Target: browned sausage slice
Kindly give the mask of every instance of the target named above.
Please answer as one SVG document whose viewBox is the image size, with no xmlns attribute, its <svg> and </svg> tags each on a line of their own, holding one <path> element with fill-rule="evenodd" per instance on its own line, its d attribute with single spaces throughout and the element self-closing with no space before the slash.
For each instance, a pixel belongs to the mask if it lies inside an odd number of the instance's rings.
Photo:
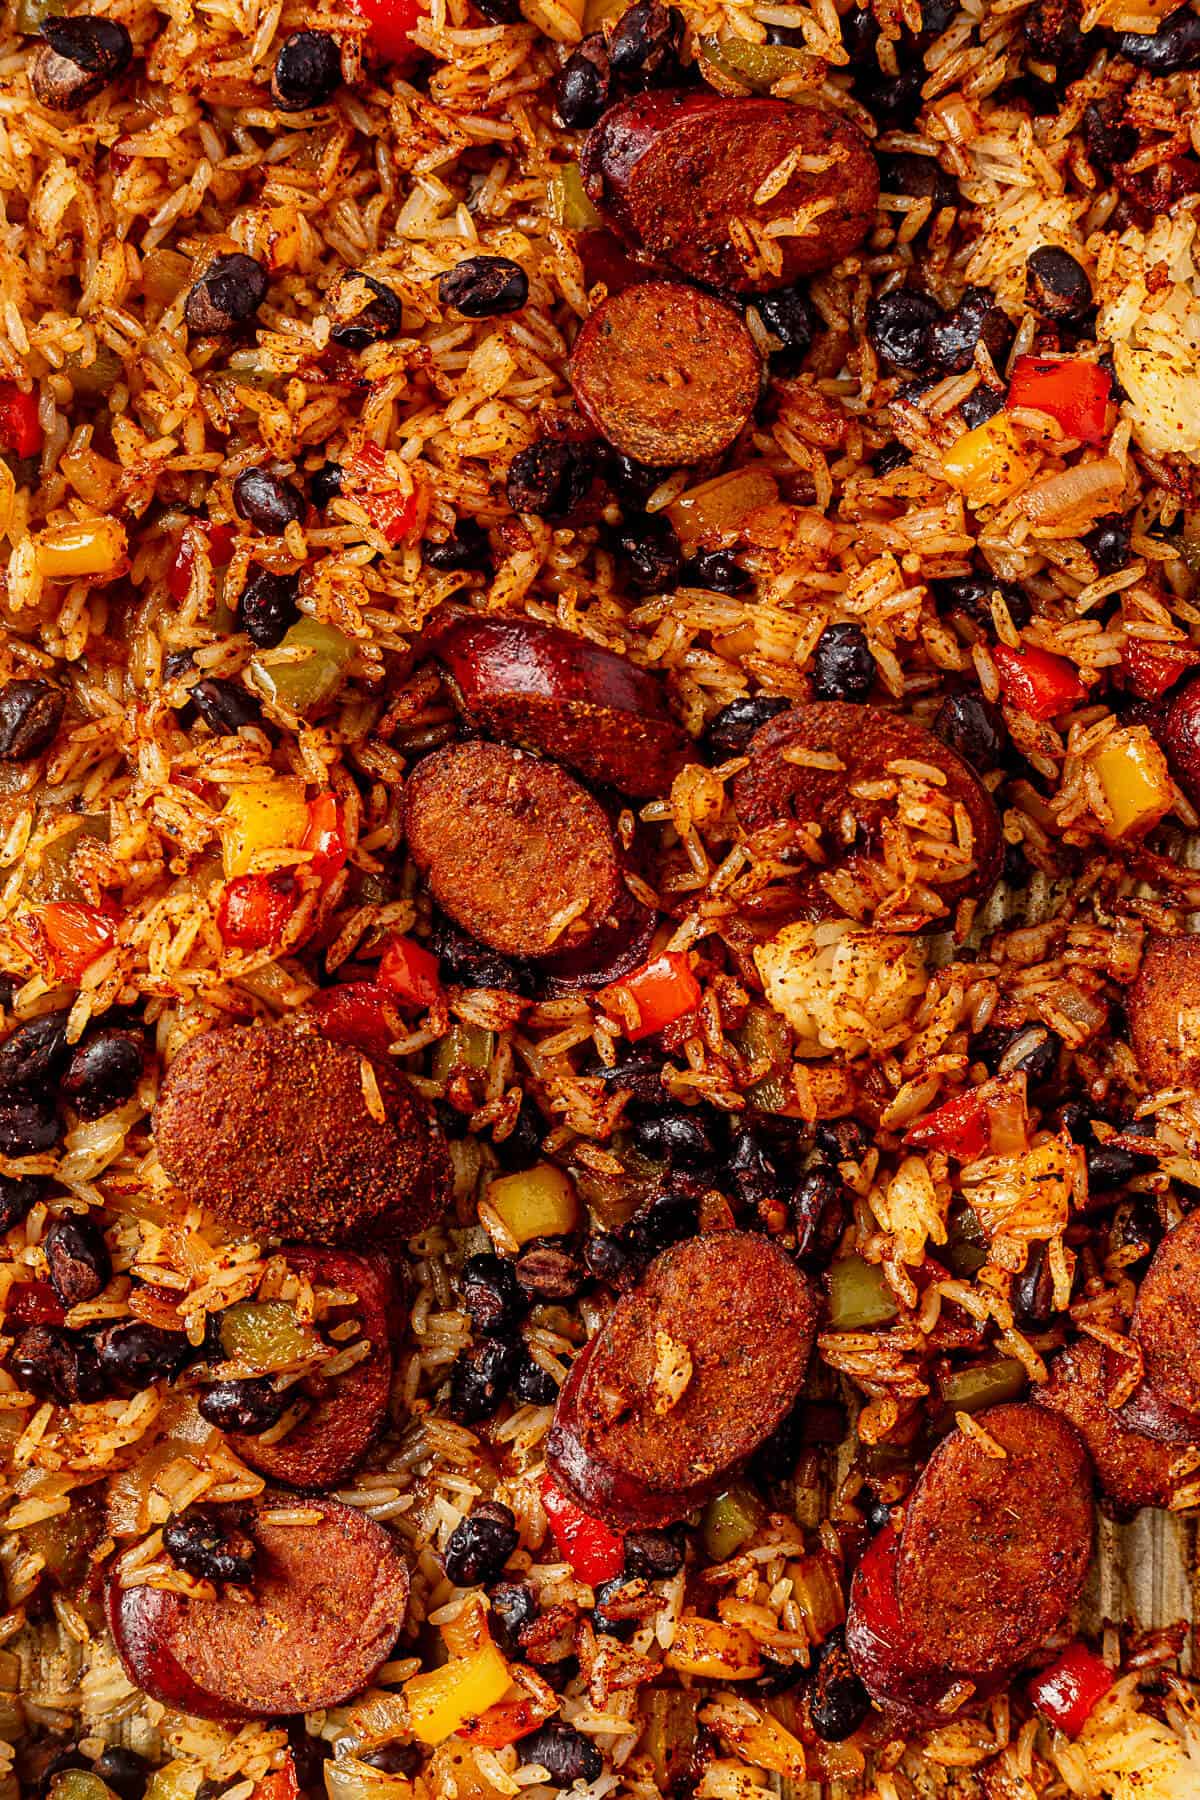
<svg viewBox="0 0 1200 1800">
<path fill-rule="evenodd" d="M 564 1404 L 562 1396 L 547 1451 L 549 1463 L 587 1507 L 613 1522 L 675 1519 L 695 1505 L 771 1433 L 795 1401 L 807 1370 L 818 1308 L 811 1284 L 777 1245 L 754 1233 L 729 1232 L 687 1240 L 657 1257 L 638 1287 L 620 1300 L 595 1342 Z M 578 1450 L 600 1465 L 589 1483 Z"/>
<path fill-rule="evenodd" d="M 471 724 L 499 738 L 571 766 L 587 780 L 642 799 L 666 793 L 687 752 L 688 740 L 668 710 L 663 683 L 625 658 L 577 634 L 520 617 L 485 615 L 450 606 L 441 608 L 426 628 L 426 639 L 450 676 L 457 705 Z"/>
<path fill-rule="evenodd" d="M 950 1668 L 987 1672 L 1015 1666 L 1061 1624 L 1082 1589 L 1090 1557 L 1094 1524 L 1091 1468 L 1079 1432 L 1056 1413 L 1024 1403 L 995 1407 L 979 1415 L 976 1423 L 1006 1452 L 998 1458 L 985 1450 L 974 1436 L 957 1430 L 936 1449 L 908 1500 L 901 1542 L 897 1586 L 900 1615 L 922 1656 Z"/>
<path fill-rule="evenodd" d="M 709 295 L 675 282 L 650 281 L 627 289 L 603 302 L 589 317 L 578 336 L 569 371 L 577 403 L 594 426 L 618 450 L 643 463 L 675 466 L 695 463 L 726 450 L 749 420 L 759 397 L 763 363 L 746 326 L 734 309 Z"/>
<path fill-rule="evenodd" d="M 375 1437 L 386 1414 L 392 1374 L 389 1317 L 393 1296 L 388 1263 L 383 1259 L 297 1247 L 282 1252 L 289 1268 L 315 1285 L 354 1293 L 355 1301 L 332 1310 L 320 1320 L 323 1332 L 356 1318 L 361 1328 L 356 1339 L 339 1339 L 339 1350 L 365 1340 L 371 1352 L 338 1377 L 326 1378 L 318 1374 L 288 1390 L 289 1399 L 299 1395 L 308 1399 L 308 1411 L 283 1438 L 270 1444 L 255 1436 L 234 1433 L 229 1440 L 239 1458 L 270 1478 L 300 1488 L 327 1488 L 344 1479 L 359 1463 Z"/>
<path fill-rule="evenodd" d="M 320 1035 L 286 1028 L 224 1027 L 186 1044 L 168 1068 L 154 1115 L 159 1160 L 189 1201 L 205 1206 L 226 1226 L 256 1235 L 265 1233 L 319 1243 L 374 1240 L 397 1242 L 430 1224 L 444 1208 L 450 1184 L 448 1151 L 430 1109 L 410 1085 L 390 1069 Z"/>
<path fill-rule="evenodd" d="M 573 950 L 589 942 L 615 907 L 623 890 L 612 829 L 600 804 L 563 769 L 505 746 L 479 741 L 446 747 L 423 760 L 408 781 L 405 800 L 407 834 L 412 857 L 442 909 L 473 936 L 509 956 L 538 958 Z"/>
<path fill-rule="evenodd" d="M 611 108 L 587 136 L 581 161 L 584 183 L 592 200 L 631 243 L 691 278 L 736 292 L 762 292 L 837 262 L 861 243 L 874 220 L 879 188 L 878 170 L 865 137 L 854 124 L 826 108 L 764 98 L 730 99 L 695 92 L 661 91 L 643 94 Z M 781 267 L 770 272 L 754 252 L 754 235 L 795 220 L 795 230 L 769 239 L 781 253 Z"/>
<path fill-rule="evenodd" d="M 1114 1411 L 1107 1404 L 1106 1358 L 1102 1349 L 1095 1341 L 1084 1338 L 1061 1352 L 1052 1365 L 1049 1381 L 1034 1392 L 1035 1402 L 1063 1414 L 1081 1434 L 1093 1461 L 1103 1493 L 1121 1513 L 1129 1513 L 1147 1506 L 1165 1507 L 1177 1487 L 1188 1477 L 1189 1460 L 1181 1454 L 1181 1444 L 1157 1442 L 1136 1428 L 1137 1410 L 1126 1406 Z M 1200 1434 L 1200 1420 L 1193 1428 L 1193 1435 Z"/>
<path fill-rule="evenodd" d="M 1153 1089 L 1179 1086 L 1200 1087 L 1200 933 L 1176 937 L 1152 936 L 1146 945 L 1138 975 L 1128 995 L 1128 1015 L 1132 1045 L 1144 1078 Z"/>
<path fill-rule="evenodd" d="M 1154 1254 L 1139 1287 L 1131 1329 L 1142 1350 L 1147 1379 L 1167 1401 L 1186 1410 L 1200 1414 L 1200 1212 L 1191 1214 L 1167 1234 Z"/>
<path fill-rule="evenodd" d="M 118 1570 L 110 1576 L 107 1595 L 108 1618 L 116 1646 L 130 1679 L 155 1700 L 201 1717 L 224 1719 L 299 1713 L 336 1704 L 360 1690 L 387 1658 L 403 1621 L 409 1590 L 409 1575 L 392 1536 L 379 1524 L 335 1499 L 266 1493 L 256 1503 L 245 1527 L 256 1542 L 254 1585 L 249 1592 L 227 1587 L 213 1599 L 195 1599 L 147 1586 L 121 1587 Z M 282 1509 L 313 1515 L 308 1523 L 285 1524 L 272 1519 Z"/>
<path fill-rule="evenodd" d="M 963 759 L 915 721 L 878 707 L 837 702 L 819 702 L 797 706 L 769 721 L 756 732 L 748 745 L 749 765 L 734 778 L 733 803 L 742 828 L 753 833 L 790 821 L 800 827 L 817 825 L 830 862 L 861 854 L 880 855 L 884 823 L 895 818 L 896 800 L 855 792 L 856 784 L 879 783 L 898 764 L 915 764 L 934 771 L 927 779 L 947 811 L 960 804 L 969 823 L 972 844 L 941 864 L 941 880 L 931 862 L 928 880 L 948 901 L 991 886 L 999 875 L 1003 849 L 999 818 L 989 793 Z M 811 766 L 798 759 L 813 753 L 832 754 L 841 767 Z M 853 842 L 846 840 L 847 818 L 852 816 L 856 830 Z"/>
</svg>

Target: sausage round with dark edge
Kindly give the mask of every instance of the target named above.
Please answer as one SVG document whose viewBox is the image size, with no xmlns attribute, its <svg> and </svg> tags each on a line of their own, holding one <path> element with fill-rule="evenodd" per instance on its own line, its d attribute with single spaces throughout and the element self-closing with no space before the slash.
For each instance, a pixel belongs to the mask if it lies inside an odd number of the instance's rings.
<svg viewBox="0 0 1200 1800">
<path fill-rule="evenodd" d="M 657 1256 L 639 1286 L 618 1302 L 604 1327 L 577 1360 L 560 1395 L 547 1447 L 547 1464 L 586 1510 L 616 1526 L 654 1526 L 682 1517 L 702 1502 L 767 1438 L 794 1404 L 807 1371 L 818 1306 L 812 1285 L 780 1248 L 757 1234 L 727 1231 L 688 1240 Z"/>
<path fill-rule="evenodd" d="M 339 1351 L 360 1340 L 370 1346 L 369 1354 L 332 1379 L 316 1373 L 288 1390 L 289 1402 L 303 1396 L 309 1408 L 284 1437 L 271 1443 L 256 1435 L 232 1434 L 228 1440 L 241 1460 L 273 1480 L 304 1489 L 329 1488 L 344 1479 L 360 1463 L 386 1417 L 392 1374 L 389 1317 L 394 1298 L 389 1265 L 383 1258 L 297 1247 L 280 1252 L 290 1269 L 316 1286 L 353 1293 L 354 1299 L 331 1310 L 321 1321 L 322 1329 L 336 1328 L 355 1318 L 360 1326 L 358 1339 L 339 1339 Z"/>
<path fill-rule="evenodd" d="M 763 363 L 746 326 L 732 307 L 707 294 L 672 281 L 647 281 L 606 299 L 586 320 L 571 356 L 570 375 L 577 404 L 595 428 L 622 453 L 642 463 L 673 466 L 693 464 L 725 451 L 749 421 L 760 396 Z"/>
<path fill-rule="evenodd" d="M 1155 1089 L 1179 1086 L 1200 1087 L 1200 933 L 1175 937 L 1151 936 L 1146 944 L 1137 977 L 1129 992 L 1127 1006 L 1131 1043 L 1147 1085 Z"/>
<path fill-rule="evenodd" d="M 587 135 L 580 163 L 589 197 L 629 243 L 691 278 L 731 292 L 754 293 L 791 285 L 800 277 L 838 262 L 861 243 L 874 221 L 879 190 L 879 172 L 865 136 L 851 121 L 823 107 L 765 98 L 730 99 L 692 91 L 648 92 L 612 107 Z M 808 228 L 770 238 L 780 257 L 778 268 L 767 267 L 755 245 L 756 234 L 791 218 Z"/>
<path fill-rule="evenodd" d="M 225 1589 L 209 1600 L 146 1586 L 122 1586 L 118 1569 L 110 1574 L 107 1590 L 108 1622 L 130 1680 L 162 1704 L 202 1717 L 226 1720 L 306 1712 L 336 1704 L 362 1689 L 389 1655 L 405 1616 L 409 1587 L 408 1571 L 389 1531 L 359 1511 L 330 1498 L 266 1492 L 246 1508 L 231 1508 L 231 1515 L 256 1543 L 253 1587 L 248 1591 Z M 280 1523 L 271 1515 L 296 1511 L 312 1515 L 308 1522 Z"/>
<path fill-rule="evenodd" d="M 1091 1552 L 1094 1527 L 1091 1466 L 1079 1432 L 1057 1413 L 1026 1403 L 988 1408 L 974 1422 L 1003 1453 L 998 1455 L 974 1435 L 957 1429 L 936 1449 L 907 1502 L 897 1569 L 899 1615 L 920 1657 L 945 1669 L 990 1672 L 1014 1668 L 1062 1624 L 1083 1587 Z"/>
<path fill-rule="evenodd" d="M 408 781 L 405 797 L 406 830 L 412 857 L 442 909 L 469 933 L 505 955 L 520 958 L 546 958 L 586 946 L 613 913 L 624 891 L 612 828 L 600 804 L 562 768 L 503 745 L 474 741 L 437 750 L 420 764 Z"/>
<path fill-rule="evenodd" d="M 456 704 L 470 724 L 506 742 L 541 753 L 572 768 L 589 781 L 640 799 L 665 793 L 686 756 L 689 741 L 668 710 L 662 681 L 618 654 L 575 633 L 520 617 L 477 614 L 459 606 L 441 607 L 426 627 L 425 640 L 447 672 Z"/>
<path fill-rule="evenodd" d="M 1188 1416 L 1140 1390 L 1131 1401 L 1114 1411 L 1107 1403 L 1110 1376 L 1104 1351 L 1094 1340 L 1083 1338 L 1061 1351 L 1052 1364 L 1049 1381 L 1035 1390 L 1034 1402 L 1063 1414 L 1080 1433 L 1093 1461 L 1102 1493 L 1117 1511 L 1126 1515 L 1146 1506 L 1166 1507 L 1176 1489 L 1194 1473 L 1186 1448 L 1200 1441 L 1200 1419 L 1192 1420 L 1189 1435 L 1164 1442 L 1141 1429 L 1153 1413 L 1155 1429 L 1161 1431 L 1172 1414 L 1174 1431 Z"/>
<path fill-rule="evenodd" d="M 1141 1349 L 1148 1381 L 1166 1401 L 1189 1412 L 1200 1414 L 1200 1213 L 1192 1213 L 1164 1237 L 1154 1254 L 1138 1289 L 1131 1330 Z"/>
<path fill-rule="evenodd" d="M 217 1028 L 185 1045 L 168 1067 L 155 1111 L 154 1128 L 160 1162 L 188 1200 L 204 1206 L 225 1225 L 256 1236 L 265 1232 L 310 1243 L 398 1242 L 433 1222 L 446 1204 L 450 1183 L 448 1151 L 432 1110 L 396 1071 L 322 1035 L 292 1027 L 230 1027 Z"/>
</svg>

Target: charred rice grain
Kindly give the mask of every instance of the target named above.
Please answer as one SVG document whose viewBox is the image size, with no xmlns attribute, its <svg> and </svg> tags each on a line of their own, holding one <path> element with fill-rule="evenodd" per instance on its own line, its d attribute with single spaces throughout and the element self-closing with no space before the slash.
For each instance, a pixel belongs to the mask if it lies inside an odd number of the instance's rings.
<svg viewBox="0 0 1200 1800">
<path fill-rule="evenodd" d="M 288 112 L 300 111 L 321 105 L 331 98 L 341 81 L 341 55 L 336 39 L 324 31 L 304 30 L 293 33 L 282 44 L 277 55 L 271 82 L 271 96 L 277 110 Z"/>
<path fill-rule="evenodd" d="M 44 17 L 40 29 L 45 42 L 36 55 L 30 73 L 31 86 L 40 103 L 57 110 L 74 110 L 89 101 L 127 70 L 133 58 L 132 40 L 125 26 L 111 19 L 85 14 L 70 18 Z"/>
<path fill-rule="evenodd" d="M 66 703 L 65 691 L 49 682 L 38 680 L 15 680 L 0 686 L 0 761 L 24 763 L 41 754 L 52 742 L 62 721 Z"/>
<path fill-rule="evenodd" d="M 482 255 L 463 260 L 439 277 L 438 290 L 441 302 L 469 318 L 480 319 L 519 311 L 526 305 L 528 298 L 528 278 L 520 265 L 508 257 Z"/>
<path fill-rule="evenodd" d="M 248 1586 L 254 1579 L 255 1546 L 249 1535 L 211 1509 L 195 1506 L 164 1524 L 162 1536 L 163 1546 L 177 1566 L 198 1579 Z"/>
<path fill-rule="evenodd" d="M 185 305 L 184 317 L 189 330 L 206 336 L 229 333 L 251 322 L 256 316 L 267 295 L 269 283 L 266 269 L 251 256 L 237 252 L 216 257 L 189 292 Z"/>
<path fill-rule="evenodd" d="M 280 574 L 257 565 L 252 570 L 238 598 L 236 612 L 237 624 L 258 648 L 273 648 L 279 644 L 289 628 L 299 616 L 297 601 L 298 579 L 294 574 Z"/>
<path fill-rule="evenodd" d="M 106 1288 L 112 1274 L 111 1256 L 102 1231 L 92 1220 L 69 1214 L 54 1221 L 47 1232 L 43 1244 L 50 1282 L 65 1310 L 94 1299 Z"/>
</svg>

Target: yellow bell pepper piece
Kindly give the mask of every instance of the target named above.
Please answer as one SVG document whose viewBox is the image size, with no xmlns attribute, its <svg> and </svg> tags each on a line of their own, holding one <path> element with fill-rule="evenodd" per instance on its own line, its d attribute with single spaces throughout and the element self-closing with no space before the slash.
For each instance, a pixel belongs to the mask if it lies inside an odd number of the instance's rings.
<svg viewBox="0 0 1200 1800">
<path fill-rule="evenodd" d="M 441 1667 L 412 1677 L 403 1688 L 408 1707 L 410 1733 L 422 1742 L 431 1745 L 439 1744 L 459 1730 L 470 1719 L 476 1717 L 501 1700 L 512 1682 L 508 1665 L 494 1645 L 488 1643 L 471 1656 L 450 1661 Z"/>
<path fill-rule="evenodd" d="M 739 1627 L 691 1615 L 684 1615 L 677 1623 L 674 1639 L 665 1659 L 668 1666 L 685 1673 L 720 1680 L 738 1680 L 756 1678 L 763 1671 L 759 1646 L 749 1633 Z"/>
<path fill-rule="evenodd" d="M 257 852 L 299 846 L 308 828 L 310 816 L 302 782 L 287 777 L 278 780 L 249 782 L 234 788 L 223 811 L 222 847 L 224 872 L 227 879 L 249 872 Z"/>
<path fill-rule="evenodd" d="M 1021 440 L 1007 415 L 1003 411 L 958 438 L 943 455 L 942 462 L 946 479 L 963 493 L 969 505 L 973 507 L 995 504 L 1018 492 L 1029 480 L 1032 468 L 1023 453 Z"/>
<path fill-rule="evenodd" d="M 579 1208 L 573 1183 L 562 1170 L 548 1163 L 541 1163 L 528 1170 L 498 1178 L 489 1184 L 486 1198 L 516 1239 L 522 1244 L 536 1237 L 568 1235 L 577 1228 Z"/>
<path fill-rule="evenodd" d="M 1092 767 L 1098 778 L 1112 816 L 1110 831 L 1116 839 L 1142 835 L 1160 821 L 1170 810 L 1173 798 L 1166 758 L 1146 727 L 1137 726 L 1114 730 L 1090 757 Z"/>
<path fill-rule="evenodd" d="M 69 579 L 81 576 L 110 576 L 116 573 L 126 559 L 127 543 L 125 528 L 113 518 L 99 519 L 46 528 L 36 539 L 36 559 L 40 574 L 49 579 Z"/>
</svg>

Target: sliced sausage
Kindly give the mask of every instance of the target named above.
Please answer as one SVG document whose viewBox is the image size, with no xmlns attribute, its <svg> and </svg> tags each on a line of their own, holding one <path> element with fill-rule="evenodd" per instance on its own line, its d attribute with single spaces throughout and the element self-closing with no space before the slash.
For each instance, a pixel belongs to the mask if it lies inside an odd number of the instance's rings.
<svg viewBox="0 0 1200 1800">
<path fill-rule="evenodd" d="M 1049 1381 L 1034 1392 L 1035 1403 L 1060 1412 L 1081 1434 L 1094 1464 L 1102 1492 L 1119 1512 L 1130 1513 L 1147 1506 L 1165 1507 L 1190 1466 L 1178 1443 L 1159 1443 L 1136 1427 L 1138 1410 L 1127 1405 L 1115 1411 L 1107 1405 L 1108 1379 L 1105 1354 L 1098 1343 L 1085 1337 L 1059 1354 L 1051 1368 Z M 1193 1434 L 1200 1434 L 1200 1421 L 1193 1423 Z"/>
<path fill-rule="evenodd" d="M 817 1312 L 815 1293 L 809 1281 L 779 1247 L 757 1234 L 728 1232 L 687 1240 L 657 1257 L 639 1286 L 622 1298 L 562 1391 L 546 1453 L 551 1466 L 586 1508 L 616 1524 L 658 1524 L 681 1516 L 701 1501 L 771 1433 L 794 1403 L 809 1363 Z"/>
<path fill-rule="evenodd" d="M 1154 1089 L 1179 1086 L 1200 1088 L 1200 933 L 1176 937 L 1152 936 L 1147 943 L 1137 977 L 1128 995 L 1128 1016 L 1132 1045 L 1147 1085 Z"/>
<path fill-rule="evenodd" d="M 855 124 L 826 108 L 764 98 L 726 99 L 692 91 L 647 92 L 611 108 L 587 136 L 581 160 L 585 188 L 609 221 L 631 244 L 689 277 L 729 291 L 748 293 L 792 285 L 799 277 L 834 264 L 862 243 L 875 218 L 879 189 L 878 169 L 865 137 Z M 754 237 L 765 228 L 811 209 L 811 229 L 771 239 L 781 253 L 781 267 L 769 273 L 753 250 Z"/>
<path fill-rule="evenodd" d="M 873 1538 L 855 1572 L 850 1589 L 845 1630 L 846 1646 L 852 1665 L 875 1705 L 885 1712 L 897 1727 L 916 1730 L 951 1721 L 964 1706 L 984 1697 L 995 1684 L 982 1675 L 960 1676 L 924 1658 L 901 1618 L 897 1598 L 897 1571 L 900 1543 L 895 1531 L 889 1524 Z M 960 1684 L 969 1679 L 975 1692 L 968 1695 Z"/>
<path fill-rule="evenodd" d="M 733 308 L 705 293 L 672 281 L 647 281 L 608 298 L 589 316 L 577 339 L 569 368 L 577 404 L 597 430 L 620 451 L 642 463 L 673 466 L 693 464 L 724 451 L 748 423 L 760 395 L 762 361 L 747 328 Z"/>
<path fill-rule="evenodd" d="M 520 617 L 485 615 L 449 605 L 438 610 L 424 636 L 449 675 L 456 704 L 471 725 L 508 742 L 567 764 L 589 781 L 641 799 L 666 793 L 686 756 L 689 741 L 668 710 L 663 682 L 625 658 L 577 634 Z"/>
<path fill-rule="evenodd" d="M 1151 1260 L 1139 1288 L 1132 1321 L 1132 1334 L 1141 1348 L 1148 1381 L 1164 1399 L 1185 1410 L 1200 1414 L 1200 1211 L 1190 1215 L 1165 1236 Z"/>
<path fill-rule="evenodd" d="M 316 1243 L 397 1242 L 430 1224 L 443 1210 L 450 1187 L 449 1153 L 430 1109 L 406 1080 L 389 1068 L 319 1034 L 288 1028 L 222 1027 L 189 1042 L 168 1067 L 156 1109 L 154 1127 L 160 1161 L 187 1199 L 206 1208 L 229 1228 Z"/>
<path fill-rule="evenodd" d="M 308 1411 L 282 1439 L 269 1443 L 257 1436 L 234 1433 L 229 1440 L 237 1456 L 270 1479 L 299 1488 L 325 1489 L 341 1481 L 358 1465 L 377 1434 L 386 1415 L 392 1375 L 389 1317 L 393 1296 L 388 1262 L 383 1259 L 297 1247 L 283 1251 L 288 1267 L 317 1286 L 353 1292 L 355 1300 L 328 1313 L 320 1321 L 323 1332 L 357 1319 L 360 1329 L 357 1338 L 338 1339 L 339 1350 L 362 1340 L 370 1345 L 370 1354 L 339 1376 L 329 1378 L 316 1374 L 288 1390 L 289 1400 L 302 1395 L 308 1402 Z"/>
<path fill-rule="evenodd" d="M 442 909 L 473 936 L 508 956 L 536 958 L 564 953 L 586 945 L 613 912 L 623 891 L 613 831 L 600 804 L 563 769 L 503 745 L 474 741 L 441 749 L 425 759 L 409 779 L 404 800 L 410 853 Z"/>
<path fill-rule="evenodd" d="M 637 902 L 627 893 L 620 897 L 610 917 L 586 947 L 544 959 L 540 964 L 541 993 L 549 998 L 565 997 L 582 989 L 591 991 L 622 979 L 641 966 L 648 958 L 660 916 Z"/>
<path fill-rule="evenodd" d="M 1027 1404 L 995 1406 L 978 1416 L 977 1424 L 1006 1451 L 1001 1458 L 988 1453 L 974 1436 L 957 1429 L 935 1450 L 908 1502 L 900 1548 L 897 1589 L 900 1615 L 922 1656 L 949 1669 L 988 1672 L 1015 1667 L 1061 1624 L 1082 1589 L 1089 1562 L 1094 1525 L 1091 1468 L 1079 1432 L 1056 1413 Z"/>
<path fill-rule="evenodd" d="M 951 873 L 962 869 L 965 856 L 946 866 L 949 881 L 930 876 L 948 902 L 993 885 L 1000 871 L 1004 849 L 999 819 L 990 794 L 964 760 L 915 721 L 878 707 L 837 702 L 816 702 L 792 708 L 764 724 L 749 741 L 749 765 L 733 779 L 733 804 L 742 827 L 751 834 L 789 821 L 800 827 L 818 826 L 830 861 L 881 853 L 883 825 L 895 815 L 895 801 L 854 792 L 856 784 L 878 783 L 895 763 L 917 763 L 940 773 L 945 785 L 928 778 L 946 807 L 961 806 L 971 829 L 970 873 Z M 833 753 L 841 768 L 813 767 L 790 758 L 813 752 Z M 847 835 L 848 819 L 855 827 L 852 842 Z"/>
<path fill-rule="evenodd" d="M 245 1508 L 230 1508 L 230 1514 L 255 1542 L 255 1571 L 252 1589 L 223 1588 L 214 1599 L 191 1598 L 147 1586 L 123 1587 L 117 1569 L 110 1575 L 107 1592 L 108 1621 L 120 1656 L 131 1681 L 161 1703 L 204 1718 L 228 1719 L 300 1713 L 338 1704 L 363 1688 L 389 1654 L 403 1622 L 409 1591 L 409 1574 L 391 1533 L 359 1511 L 330 1498 L 268 1492 Z M 313 1515 L 308 1523 L 276 1523 L 280 1510 Z"/>
</svg>

